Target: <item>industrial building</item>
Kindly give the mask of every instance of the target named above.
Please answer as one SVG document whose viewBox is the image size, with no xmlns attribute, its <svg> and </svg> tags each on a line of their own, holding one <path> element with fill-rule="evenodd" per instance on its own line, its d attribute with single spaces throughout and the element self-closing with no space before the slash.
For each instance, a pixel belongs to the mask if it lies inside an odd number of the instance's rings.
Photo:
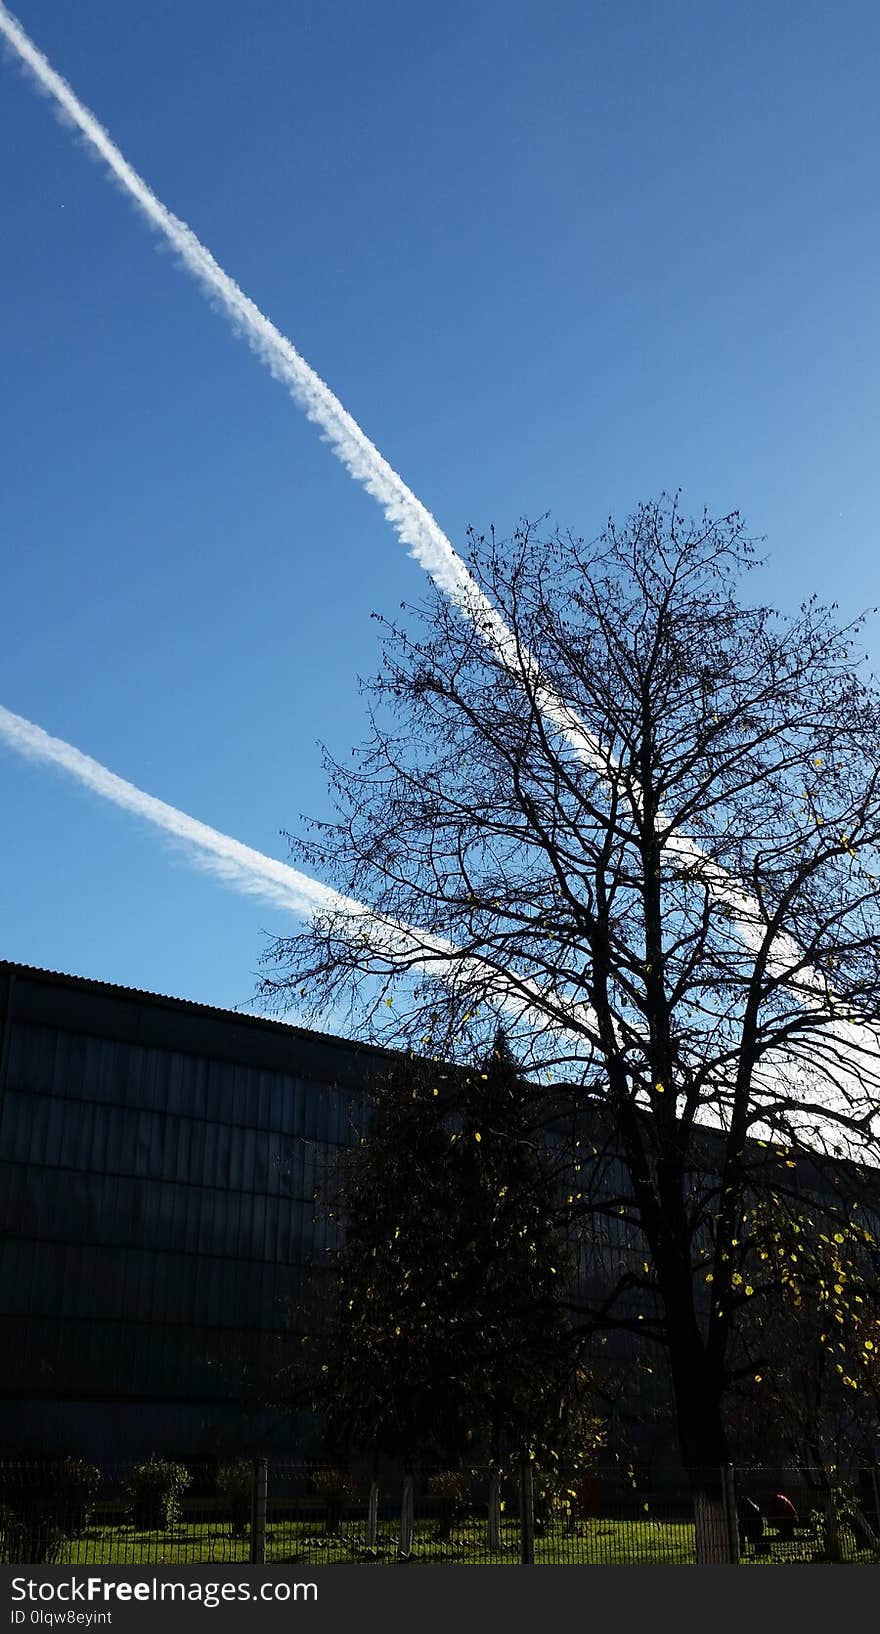
<svg viewBox="0 0 880 1634">
<path fill-rule="evenodd" d="M 390 1059 L 382 1050 L 249 1016 L 4 962 L 0 964 L 0 1453 L 73 1451 L 97 1458 L 128 1457 L 169 1449 L 195 1456 L 254 1447 L 307 1451 L 310 1428 L 267 1402 L 285 1358 L 306 1280 L 319 1274 L 332 1227 L 314 1201 L 322 1164 L 362 1126 L 369 1084 Z"/>
<path fill-rule="evenodd" d="M 106 1462 L 164 1453 L 199 1459 L 258 1452 L 301 1458 L 320 1451 L 319 1426 L 285 1404 L 281 1383 L 307 1307 L 319 1303 L 336 1225 L 316 1200 L 335 1156 L 368 1126 L 371 1089 L 396 1060 L 389 1051 L 265 1019 L 0 961 L 0 1457 L 71 1453 Z M 672 1448 L 668 1385 L 662 1362 L 643 1368 L 635 1340 L 624 1333 L 598 1340 L 593 1361 L 629 1372 L 625 1412 L 646 1457 Z M 593 1296 L 644 1257 L 636 1235 L 614 1208 L 578 1237 L 578 1281 Z M 572 1102 L 561 1099 L 541 1113 L 550 1143 L 584 1137 L 583 1154 L 602 1146 L 600 1185 L 615 1195 L 626 1182 L 612 1143 L 601 1139 L 601 1103 L 585 1101 L 572 1130 Z M 827 1191 L 829 1178 L 809 1167 L 801 1178 L 805 1194 Z M 635 1293 L 633 1311 L 647 1309 L 645 1293 Z M 772 1154 L 755 1149 L 759 1165 L 772 1164 Z"/>
</svg>

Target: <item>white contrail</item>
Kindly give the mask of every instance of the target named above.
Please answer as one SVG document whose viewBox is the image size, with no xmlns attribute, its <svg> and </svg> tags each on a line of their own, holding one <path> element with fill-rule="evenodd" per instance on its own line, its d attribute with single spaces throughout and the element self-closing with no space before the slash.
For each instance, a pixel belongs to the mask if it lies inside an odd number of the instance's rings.
<svg viewBox="0 0 880 1634">
<path fill-rule="evenodd" d="M 609 755 L 557 696 L 541 684 L 537 671 L 432 515 L 380 453 L 330 389 L 297 350 L 224 271 L 186 223 L 167 209 L 126 159 L 106 131 L 30 39 L 16 19 L 0 0 L 0 31 L 41 88 L 53 98 L 60 112 L 77 128 L 156 231 L 165 238 L 214 304 L 221 308 L 275 378 L 283 382 L 311 421 L 318 425 L 343 465 L 377 500 L 403 542 L 436 584 L 477 626 L 503 663 L 514 673 L 525 659 L 532 669 L 540 708 L 565 734 L 582 757 L 604 775 L 609 771 Z"/>
<path fill-rule="evenodd" d="M 212 828 L 128 782 L 70 744 L 45 732 L 42 728 L 0 705 L 0 736 L 10 748 L 29 758 L 50 764 L 70 773 L 78 782 L 118 806 L 142 818 L 185 844 L 191 857 L 205 870 L 243 891 L 307 918 L 322 912 L 353 911 L 360 906 L 278 860 L 268 856 Z"/>
<path fill-rule="evenodd" d="M 332 915 L 341 933 L 355 939 L 368 932 L 370 954 L 390 968 L 404 960 L 438 979 L 479 980 L 499 1003 L 522 1020 L 533 1014 L 529 1000 L 544 1003 L 548 997 L 526 978 L 500 973 L 476 957 L 467 959 L 451 941 L 383 916 L 360 902 L 215 829 L 135 786 L 64 740 L 50 735 L 37 725 L 0 705 L 0 739 L 20 755 L 61 769 L 96 794 L 153 825 L 183 845 L 191 861 L 225 883 L 309 920 L 321 915 Z M 585 1007 L 578 1007 L 580 1020 L 589 1020 Z"/>
<path fill-rule="evenodd" d="M 309 419 L 318 424 L 343 465 L 381 504 L 385 514 L 417 560 L 456 603 L 471 605 L 474 595 L 484 617 L 493 611 L 436 521 L 397 474 L 328 387 L 295 348 L 224 271 L 187 225 L 167 209 L 124 157 L 106 131 L 28 37 L 23 28 L 0 0 L 0 31 L 45 92 L 55 100 L 58 108 L 78 129 L 150 223 L 168 241 L 211 300 L 222 308 L 272 374 L 285 383 Z"/>
<path fill-rule="evenodd" d="M 583 762 L 607 779 L 620 770 L 615 759 L 560 697 L 543 682 L 536 666 L 470 574 L 442 529 L 327 386 L 296 349 L 226 273 L 187 225 L 165 207 L 125 158 L 110 136 L 30 39 L 18 21 L 0 0 L 0 32 L 42 89 L 53 98 L 60 112 L 77 128 L 156 231 L 168 241 L 211 300 L 222 308 L 273 376 L 285 383 L 310 420 L 317 424 L 348 472 L 377 499 L 402 541 L 443 592 L 477 625 L 488 645 L 514 676 L 526 669 L 539 711 L 560 730 Z M 667 845 L 684 863 L 700 868 L 712 894 L 734 912 L 746 941 L 753 945 L 762 928 L 756 904 L 730 874 L 708 858 L 697 842 L 684 836 L 672 836 Z M 776 944 L 784 962 L 797 963 L 798 951 L 791 939 L 780 935 Z"/>
</svg>

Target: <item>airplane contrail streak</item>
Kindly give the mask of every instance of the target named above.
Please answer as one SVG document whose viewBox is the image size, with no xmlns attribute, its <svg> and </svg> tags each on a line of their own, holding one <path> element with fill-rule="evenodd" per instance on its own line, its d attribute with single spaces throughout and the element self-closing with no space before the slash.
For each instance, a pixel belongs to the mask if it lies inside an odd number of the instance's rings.
<svg viewBox="0 0 880 1634">
<path fill-rule="evenodd" d="M 216 830 L 128 782 L 64 740 L 49 735 L 42 728 L 0 705 L 0 736 L 9 747 L 28 758 L 56 766 L 105 799 L 156 826 L 186 846 L 202 868 L 243 891 L 308 918 L 317 912 L 354 911 L 361 906 L 291 867 Z"/>
<path fill-rule="evenodd" d="M 389 968 L 403 960 L 437 978 L 478 978 L 500 1004 L 523 1019 L 530 1013 L 530 1001 L 548 999 L 528 979 L 498 972 L 478 957 L 464 959 L 459 948 L 446 939 L 380 915 L 366 905 L 215 829 L 135 786 L 64 740 L 50 735 L 37 725 L 0 705 L 0 740 L 22 756 L 59 768 L 102 798 L 144 820 L 182 844 L 195 865 L 237 889 L 307 919 L 331 914 L 342 934 L 356 937 L 369 928 L 370 949 L 378 964 L 387 959 Z M 579 1019 L 586 1020 L 589 1013 L 580 1006 Z"/>
<path fill-rule="evenodd" d="M 463 604 L 475 596 L 484 615 L 493 611 L 436 521 L 380 453 L 329 388 L 296 349 L 216 261 L 186 223 L 169 211 L 125 158 L 107 132 L 28 37 L 23 28 L 0 0 L 0 32 L 44 91 L 53 98 L 59 110 L 73 123 L 155 230 L 167 240 L 213 302 L 220 306 L 274 376 L 286 384 L 309 419 L 317 424 L 346 468 L 381 504 L 386 516 L 418 561 L 453 600 Z"/>
<path fill-rule="evenodd" d="M 169 211 L 125 158 L 110 136 L 30 39 L 17 20 L 0 0 L 0 32 L 42 89 L 53 98 L 59 111 L 76 127 L 155 230 L 165 238 L 212 301 L 223 310 L 273 376 L 285 384 L 310 420 L 316 423 L 347 471 L 377 499 L 402 541 L 443 592 L 479 627 L 487 643 L 511 670 L 524 658 L 509 628 L 478 585 L 433 516 L 381 454 L 323 380 L 218 263 L 185 222 Z M 558 697 L 541 684 L 536 668 L 533 675 L 542 712 L 565 732 L 581 755 L 603 774 L 609 770 L 608 754 Z"/>
<path fill-rule="evenodd" d="M 59 111 L 76 127 L 155 230 L 165 238 L 212 301 L 222 309 L 276 379 L 282 380 L 311 421 L 315 422 L 346 469 L 379 502 L 402 541 L 438 586 L 477 626 L 487 644 L 515 677 L 525 667 L 539 712 L 560 731 L 584 763 L 608 780 L 620 771 L 617 761 L 559 696 L 544 683 L 531 656 L 519 646 L 514 635 L 476 582 L 433 516 L 381 454 L 323 380 L 218 263 L 185 222 L 171 212 L 132 167 L 100 123 L 38 49 L 14 16 L 0 0 L 0 33 L 41 88 L 53 99 Z M 756 903 L 733 876 L 709 858 L 695 839 L 675 834 L 666 845 L 681 861 L 699 869 L 712 895 L 732 911 L 747 943 L 754 944 L 764 926 Z M 775 970 L 798 961 L 799 951 L 791 938 L 780 934 L 776 942 Z M 821 984 L 801 975 L 801 985 L 819 992 Z"/>
</svg>

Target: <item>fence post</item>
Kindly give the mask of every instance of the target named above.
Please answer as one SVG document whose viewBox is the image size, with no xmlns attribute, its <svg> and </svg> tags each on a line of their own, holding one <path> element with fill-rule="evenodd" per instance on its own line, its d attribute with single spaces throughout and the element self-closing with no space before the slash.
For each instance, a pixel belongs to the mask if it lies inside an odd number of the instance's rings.
<svg viewBox="0 0 880 1634">
<path fill-rule="evenodd" d="M 526 1454 L 520 1458 L 519 1473 L 520 1560 L 521 1564 L 534 1564 L 534 1472 L 531 1458 Z"/>
<path fill-rule="evenodd" d="M 735 1475 L 733 1465 L 729 1463 L 721 1467 L 722 1499 L 727 1545 L 727 1561 L 731 1564 L 740 1564 L 739 1541 L 739 1524 L 736 1498 Z"/>
<path fill-rule="evenodd" d="M 366 1524 L 366 1546 L 374 1550 L 378 1544 L 378 1507 L 379 1489 L 377 1480 L 373 1478 L 370 1484 L 367 1509 Z"/>
<path fill-rule="evenodd" d="M 398 1550 L 399 1557 L 408 1559 L 411 1553 L 413 1534 L 414 1483 L 412 1474 L 406 1474 L 404 1478 L 401 1509 Z"/>
<path fill-rule="evenodd" d="M 488 1500 L 488 1548 L 490 1552 L 497 1552 L 502 1548 L 501 1529 L 500 1486 L 500 1472 L 494 1466 L 490 1471 L 489 1477 Z"/>
<path fill-rule="evenodd" d="M 268 1458 L 258 1457 L 252 1460 L 252 1496 L 250 1550 L 250 1563 L 265 1564 L 267 1497 L 268 1471 Z"/>
</svg>

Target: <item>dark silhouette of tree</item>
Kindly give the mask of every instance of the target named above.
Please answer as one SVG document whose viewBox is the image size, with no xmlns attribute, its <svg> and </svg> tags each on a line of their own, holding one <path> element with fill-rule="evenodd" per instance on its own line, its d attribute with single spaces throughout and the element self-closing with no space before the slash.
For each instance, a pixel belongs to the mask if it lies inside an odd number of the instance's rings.
<svg viewBox="0 0 880 1634">
<path fill-rule="evenodd" d="M 614 1228 L 618 1274 L 583 1300 L 582 1331 L 624 1331 L 653 1346 L 669 1373 L 682 1459 L 692 1470 L 715 1469 L 729 1456 L 723 1409 L 746 1291 L 732 1277 L 756 1191 L 774 1185 L 801 1152 L 876 1162 L 878 1091 L 880 752 L 880 697 L 859 671 L 861 620 L 842 628 L 813 598 L 791 619 L 737 599 L 737 580 L 756 560 L 739 514 L 686 521 L 675 498 L 642 505 L 622 529 L 611 522 L 596 544 L 523 524 L 508 543 L 472 536 L 469 568 L 504 627 L 483 610 L 470 620 L 436 593 L 409 613 L 405 629 L 387 626 L 382 671 L 370 685 L 371 737 L 350 762 L 327 765 L 339 815 L 294 850 L 376 911 L 373 921 L 333 912 L 270 948 L 266 995 L 281 1003 L 304 989 L 317 1008 L 347 995 L 379 1037 L 422 1037 L 438 1057 L 471 1061 L 502 1015 L 529 1075 L 565 1079 L 577 1115 L 596 1109 L 602 1136 L 570 1195 L 587 1254 Z M 714 1478 L 697 1474 L 698 1511 L 716 1499 Z M 399 924 L 422 927 L 424 943 L 394 937 Z M 767 1164 L 756 1140 L 783 1154 Z"/>
<path fill-rule="evenodd" d="M 572 1263 L 560 1223 L 557 1177 L 536 1114 L 535 1094 L 521 1080 L 501 1034 L 480 1068 L 455 1074 L 409 1054 L 378 1087 L 371 1131 L 338 1163 L 333 1209 L 341 1215 L 345 1236 L 332 1264 L 333 1293 L 328 1316 L 299 1366 L 313 1405 L 325 1413 L 332 1448 L 391 1456 L 410 1468 L 423 1459 L 501 1458 L 527 1445 L 550 1455 L 550 1441 L 565 1444 L 575 1383 L 583 1396 L 584 1378 L 577 1378 L 568 1341 Z"/>
</svg>

